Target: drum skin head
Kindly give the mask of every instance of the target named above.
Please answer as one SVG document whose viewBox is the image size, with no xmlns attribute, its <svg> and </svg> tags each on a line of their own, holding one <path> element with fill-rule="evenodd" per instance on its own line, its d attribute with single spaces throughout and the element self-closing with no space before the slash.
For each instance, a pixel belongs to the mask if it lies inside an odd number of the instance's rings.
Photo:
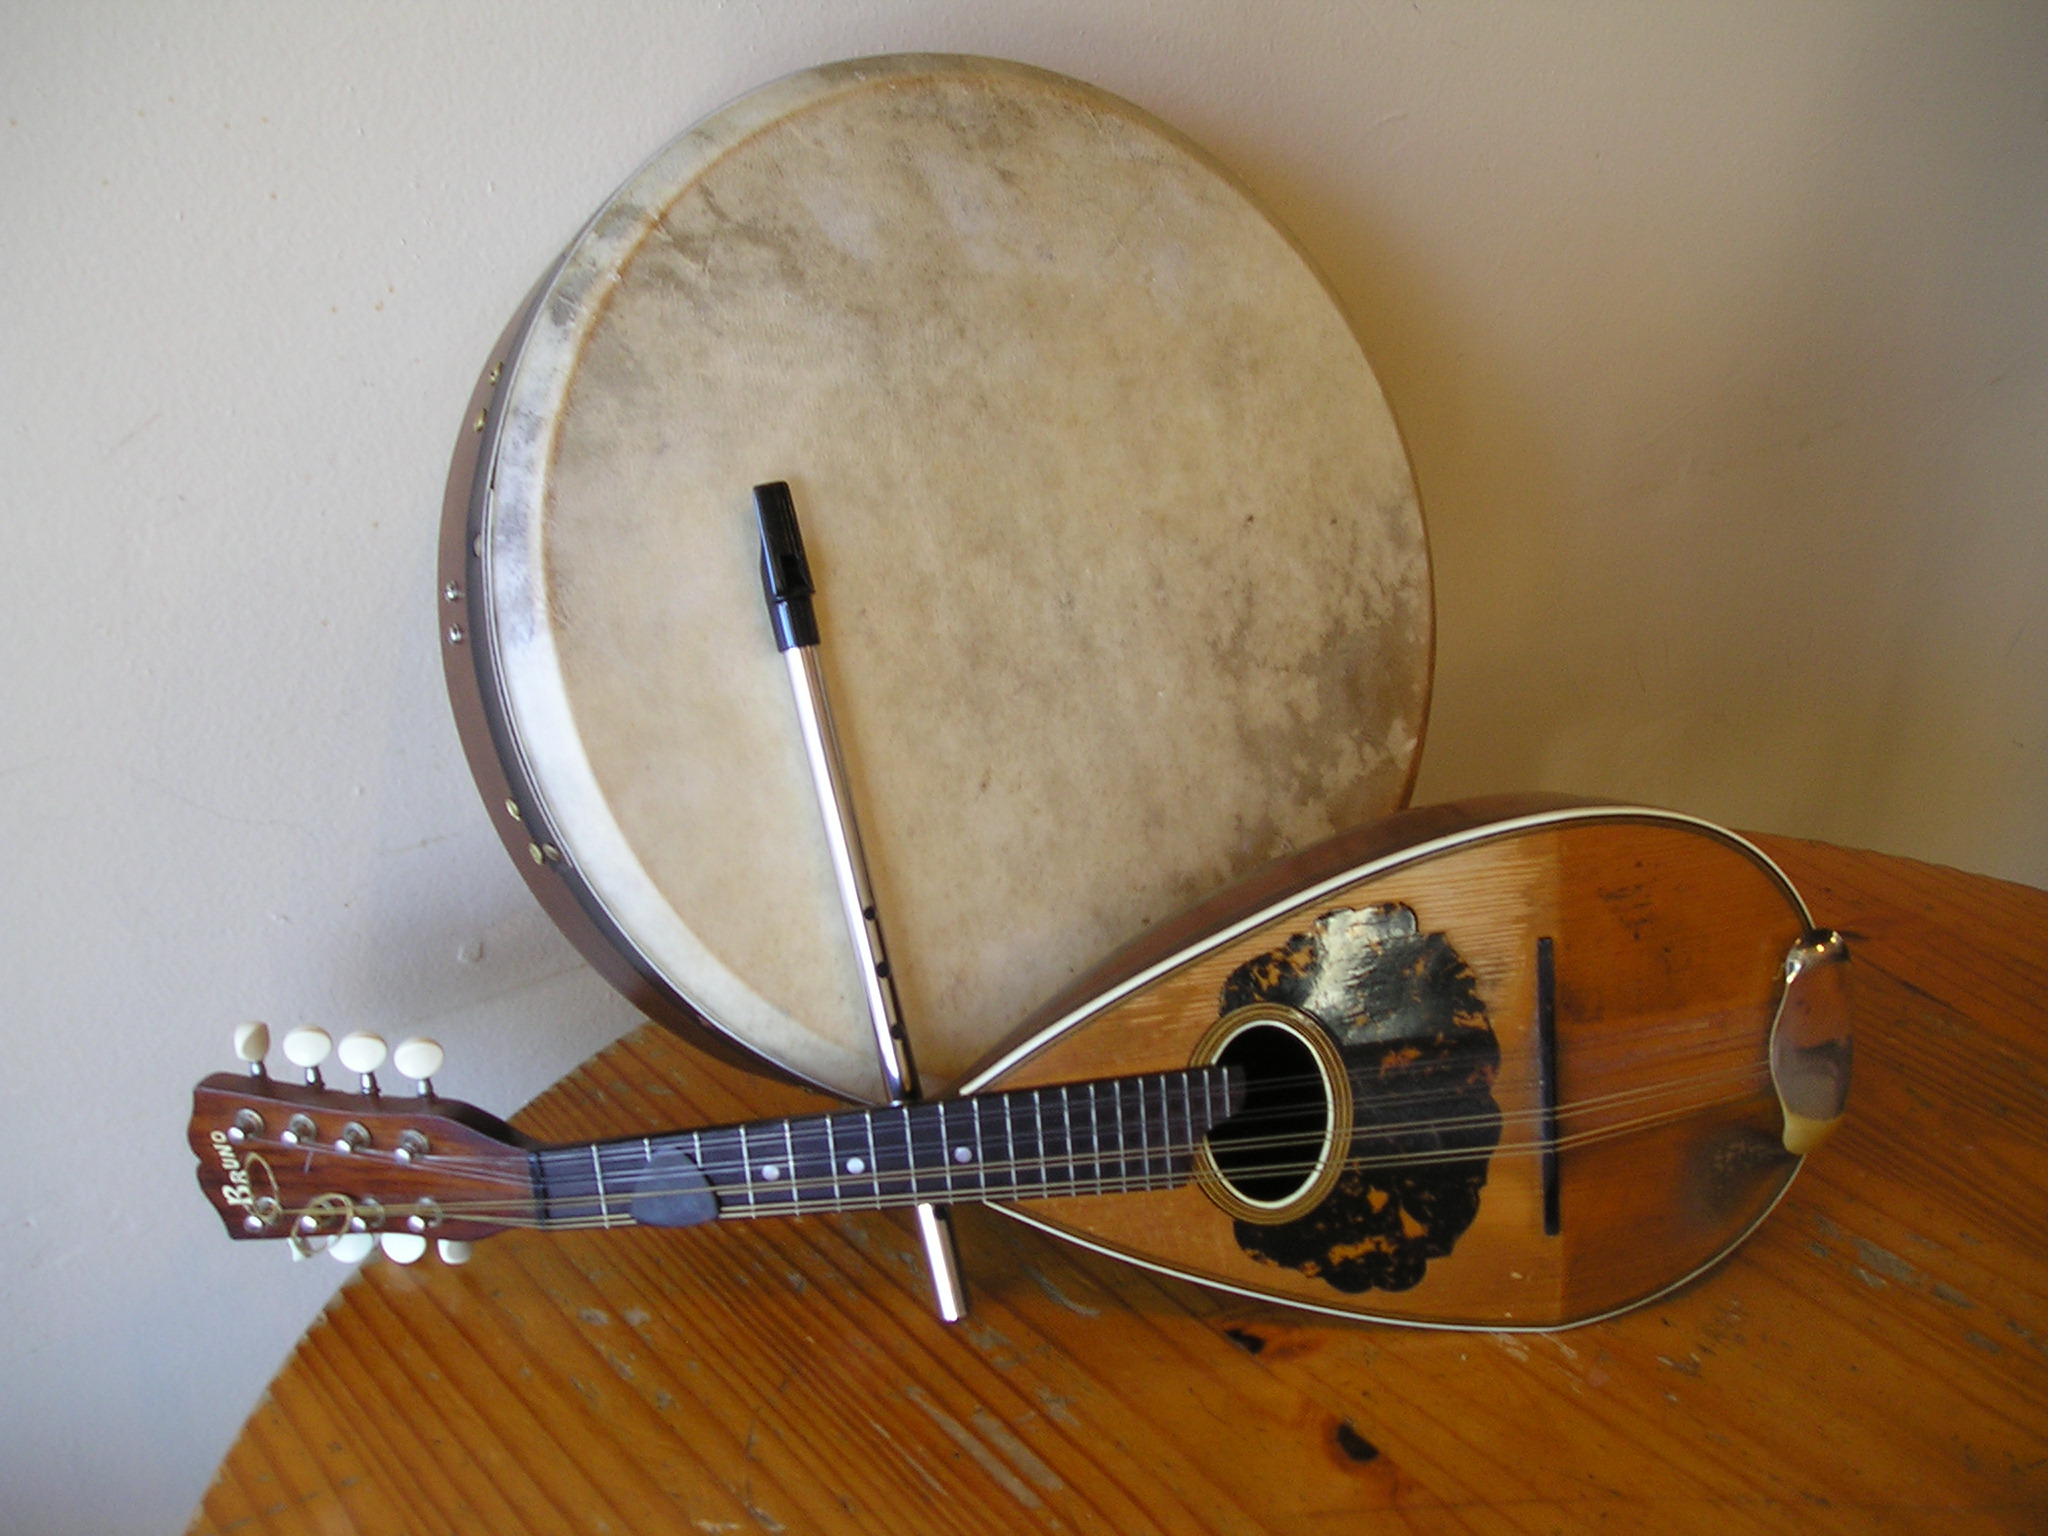
<svg viewBox="0 0 2048 1536">
<path fill-rule="evenodd" d="M 1061 76 L 992 60 L 904 55 L 809 70 L 744 97 L 668 145 L 603 207 L 540 288 L 489 406 L 465 534 L 475 675 L 528 830 L 553 856 L 532 878 L 569 881 L 634 967 L 770 1062 L 850 1096 L 872 1096 L 880 1083 L 781 662 L 762 605 L 750 489 L 777 478 L 792 485 L 818 587 L 823 659 L 907 1020 L 927 1079 L 952 1081 L 1035 1005 L 1112 949 L 1253 865 L 1405 803 L 1426 718 L 1433 641 L 1428 552 L 1411 473 L 1388 407 L 1344 315 L 1294 243 L 1203 153 L 1129 104 Z"/>
</svg>

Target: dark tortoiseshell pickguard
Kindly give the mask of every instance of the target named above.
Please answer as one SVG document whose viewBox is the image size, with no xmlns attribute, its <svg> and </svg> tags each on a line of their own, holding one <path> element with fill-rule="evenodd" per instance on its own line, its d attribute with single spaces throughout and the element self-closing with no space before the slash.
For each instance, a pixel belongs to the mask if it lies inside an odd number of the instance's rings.
<svg viewBox="0 0 2048 1536">
<path fill-rule="evenodd" d="M 1257 1002 L 1278 1002 L 1301 1010 L 1329 1033 L 1348 1069 L 1354 1106 L 1354 1131 L 1344 1172 L 1325 1201 L 1303 1216 L 1276 1226 L 1237 1221 L 1235 1239 L 1253 1258 L 1302 1271 L 1346 1293 L 1407 1290 L 1422 1281 L 1429 1260 L 1446 1256 L 1475 1219 L 1502 1124 L 1492 1088 L 1500 1062 L 1499 1047 L 1471 972 L 1442 933 L 1420 933 L 1414 912 L 1402 904 L 1325 912 L 1309 931 L 1241 965 L 1225 982 L 1220 1000 L 1223 1013 Z"/>
</svg>

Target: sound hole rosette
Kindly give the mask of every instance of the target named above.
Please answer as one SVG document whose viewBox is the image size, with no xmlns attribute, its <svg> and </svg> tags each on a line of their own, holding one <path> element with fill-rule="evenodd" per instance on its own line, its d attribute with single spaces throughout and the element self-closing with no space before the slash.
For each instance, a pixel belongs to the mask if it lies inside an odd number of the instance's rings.
<svg viewBox="0 0 2048 1536">
<path fill-rule="evenodd" d="M 1196 1143 L 1195 1181 L 1214 1203 L 1236 1219 L 1267 1226 L 1297 1220 L 1327 1199 L 1343 1172 L 1352 1135 L 1353 1109 L 1350 1080 L 1342 1057 L 1328 1032 L 1312 1015 L 1279 1002 L 1258 1002 L 1225 1014 L 1203 1036 L 1190 1059 L 1193 1066 L 1243 1064 L 1248 1075 L 1244 1108 Z M 1274 1166 L 1274 1144 L 1306 1143 L 1313 1137 L 1314 1155 Z M 1290 1129 L 1320 1114 L 1320 1135 Z M 1291 1177 L 1294 1187 L 1276 1190 L 1272 1186 Z"/>
</svg>

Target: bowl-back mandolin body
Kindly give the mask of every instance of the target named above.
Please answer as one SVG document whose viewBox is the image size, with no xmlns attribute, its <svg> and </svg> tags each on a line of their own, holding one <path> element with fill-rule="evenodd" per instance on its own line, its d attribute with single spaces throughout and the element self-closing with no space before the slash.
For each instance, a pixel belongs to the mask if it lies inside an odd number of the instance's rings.
<svg viewBox="0 0 2048 1536">
<path fill-rule="evenodd" d="M 1118 954 L 1027 1021 L 950 1099 L 554 1147 L 537 1146 L 468 1107 L 218 1075 L 199 1085 L 190 1135 L 203 1187 L 236 1238 L 293 1237 L 302 1245 L 367 1231 L 473 1238 L 507 1226 L 671 1225 L 978 1198 L 1052 1233 L 1162 1272 L 1298 1307 L 1418 1326 L 1540 1330 L 1590 1321 L 1655 1297 L 1717 1261 L 1754 1229 L 1843 1110 L 1850 1070 L 1844 951 L 1765 856 L 1734 834 L 1672 813 L 1519 796 L 1406 812 L 1276 863 Z"/>
<path fill-rule="evenodd" d="M 1165 1193 L 1016 1202 L 1006 1212 L 1072 1240 L 1198 1281 L 1321 1310 L 1423 1325 L 1534 1329 L 1590 1321 L 1668 1290 L 1726 1254 L 1771 1210 L 1797 1170 L 1770 1056 L 1791 954 L 1813 927 L 1799 895 L 1759 850 L 1714 826 L 1665 813 L 1520 797 L 1409 811 L 1278 864 L 1119 956 L 1041 1013 L 964 1086 L 974 1093 L 1186 1066 L 1199 1040 L 1234 1009 L 1274 1003 L 1336 1049 L 1350 1102 L 1342 1168 L 1300 1208 L 1231 1213 L 1211 1159 L 1190 1183 Z M 1847 1017 L 1824 1009 L 1822 1053 L 1845 1092 Z"/>
</svg>

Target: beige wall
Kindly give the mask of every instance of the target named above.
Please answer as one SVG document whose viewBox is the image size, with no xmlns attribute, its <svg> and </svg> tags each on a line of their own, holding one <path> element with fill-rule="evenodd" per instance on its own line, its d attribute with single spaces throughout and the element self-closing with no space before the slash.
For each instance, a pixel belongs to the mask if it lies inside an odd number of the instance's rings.
<svg viewBox="0 0 2048 1536">
<path fill-rule="evenodd" d="M 1299 234 L 1352 311 L 1407 434 L 1432 527 L 1440 608 L 1437 696 L 1420 795 L 1545 785 L 1642 798 L 1750 826 L 1859 843 L 2048 884 L 2048 14 L 2036 6 L 1577 6 L 897 0 L 811 4 L 357 5 L 13 3 L 0 14 L 0 848 L 0 1016 L 9 1172 L 0 1200 L 0 1527 L 47 1533 L 165 1530 L 181 1520 L 255 1395 L 339 1273 L 226 1244 L 199 1204 L 181 1147 L 185 1085 L 220 1064 L 237 1018 L 436 1031 L 451 1045 L 450 1092 L 513 1106 L 632 1020 L 533 912 L 474 802 L 440 695 L 431 585 L 439 484 L 472 373 L 523 289 L 607 190 L 668 135 L 749 85 L 828 58 L 914 47 L 1000 53 L 1084 76 L 1153 110 L 1217 152 Z"/>
</svg>

